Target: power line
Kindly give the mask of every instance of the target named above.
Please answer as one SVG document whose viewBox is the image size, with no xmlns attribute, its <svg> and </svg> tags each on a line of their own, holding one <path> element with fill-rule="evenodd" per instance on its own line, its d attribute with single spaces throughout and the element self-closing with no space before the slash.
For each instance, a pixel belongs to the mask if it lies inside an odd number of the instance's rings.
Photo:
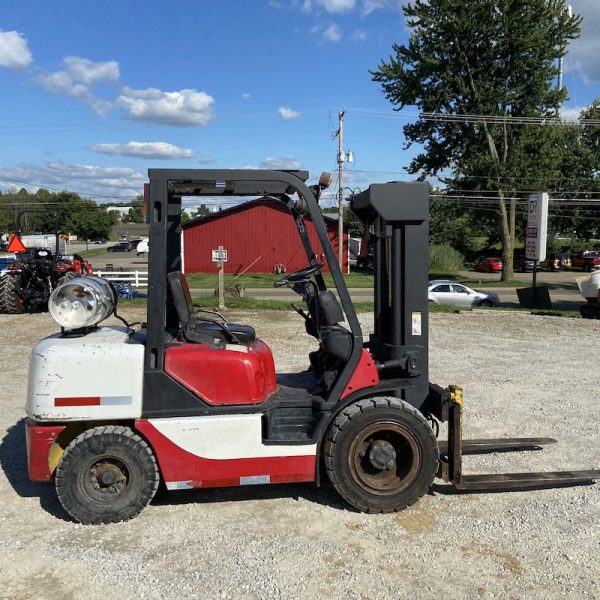
<svg viewBox="0 0 600 600">
<path fill-rule="evenodd" d="M 346 111 L 360 116 L 365 116 L 408 120 L 415 117 L 425 121 L 454 122 L 464 123 L 477 122 L 484 122 L 493 124 L 528 125 L 587 125 L 596 126 L 600 125 L 600 119 L 589 119 L 581 118 L 576 121 L 568 121 L 555 116 L 514 116 L 507 114 L 490 114 L 464 113 L 420 112 L 402 109 L 398 110 L 359 108 L 350 108 Z"/>
</svg>

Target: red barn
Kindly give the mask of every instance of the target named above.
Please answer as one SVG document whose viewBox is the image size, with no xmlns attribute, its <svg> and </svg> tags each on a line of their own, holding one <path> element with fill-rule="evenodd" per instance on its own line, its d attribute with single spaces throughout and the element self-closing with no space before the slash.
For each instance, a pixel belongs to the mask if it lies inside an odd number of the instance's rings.
<svg viewBox="0 0 600 600">
<path fill-rule="evenodd" d="M 309 264 L 293 219 L 288 209 L 277 201 L 269 198 L 261 198 L 191 221 L 183 226 L 183 266 L 186 273 L 203 272 L 216 272 L 216 265 L 212 260 L 212 251 L 221 246 L 228 251 L 228 260 L 224 268 L 227 273 L 256 272 L 261 273 L 273 273 L 278 265 L 283 265 L 288 273 L 304 268 Z M 325 263 L 324 272 L 328 271 L 321 245 L 318 240 L 314 225 L 307 214 L 305 222 L 312 246 L 320 261 Z M 337 258 L 338 221 L 324 216 L 329 238 Z M 343 272 L 348 272 L 348 232 L 346 227 L 344 233 L 344 259 Z"/>
</svg>

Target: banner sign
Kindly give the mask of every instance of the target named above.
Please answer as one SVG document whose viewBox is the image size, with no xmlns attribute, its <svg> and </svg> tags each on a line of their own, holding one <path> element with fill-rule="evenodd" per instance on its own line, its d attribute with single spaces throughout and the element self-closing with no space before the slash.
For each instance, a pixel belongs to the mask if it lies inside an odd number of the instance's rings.
<svg viewBox="0 0 600 600">
<path fill-rule="evenodd" d="M 526 258 L 541 261 L 546 258 L 548 210 L 549 197 L 547 193 L 538 193 L 529 195 L 529 202 L 528 217 L 526 233 Z"/>
</svg>

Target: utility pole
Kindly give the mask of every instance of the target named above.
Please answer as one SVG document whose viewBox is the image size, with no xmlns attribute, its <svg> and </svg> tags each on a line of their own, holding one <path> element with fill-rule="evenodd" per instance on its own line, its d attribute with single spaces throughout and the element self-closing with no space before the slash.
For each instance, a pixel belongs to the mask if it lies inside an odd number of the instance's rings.
<svg viewBox="0 0 600 600">
<path fill-rule="evenodd" d="M 343 273 L 343 250 L 344 232 L 343 223 L 344 219 L 343 212 L 343 164 L 345 158 L 343 148 L 343 122 L 345 110 L 342 110 L 338 112 L 339 126 L 337 133 L 338 139 L 338 155 L 337 159 L 338 165 L 338 181 L 339 185 L 338 196 L 338 261 L 340 269 Z"/>
<path fill-rule="evenodd" d="M 557 88 L 559 91 L 563 89 L 563 55 L 559 59 L 559 72 L 558 77 Z M 567 4 L 564 9 L 564 13 L 565 12 L 570 19 L 573 15 L 572 6 L 569 4 Z"/>
</svg>

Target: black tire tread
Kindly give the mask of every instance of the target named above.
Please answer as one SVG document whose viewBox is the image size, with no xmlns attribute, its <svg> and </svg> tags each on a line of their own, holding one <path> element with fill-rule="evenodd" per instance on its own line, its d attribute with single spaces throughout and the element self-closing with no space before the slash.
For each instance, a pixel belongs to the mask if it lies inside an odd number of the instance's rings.
<svg viewBox="0 0 600 600">
<path fill-rule="evenodd" d="M 106 425 L 89 429 L 72 440 L 65 450 L 56 470 L 55 479 L 55 484 L 59 501 L 68 514 L 76 520 L 84 524 L 116 523 L 134 518 L 152 499 L 157 491 L 160 480 L 158 466 L 154 454 L 148 444 L 132 430 L 128 427 L 117 425 Z M 65 493 L 65 480 L 70 475 L 67 471 L 69 459 L 81 456 L 86 450 L 86 446 L 95 438 L 106 437 L 108 442 L 121 444 L 124 448 L 138 452 L 143 452 L 154 467 L 152 475 L 143 482 L 147 489 L 148 498 L 141 502 L 136 504 L 135 508 L 125 514 L 101 515 L 94 515 L 89 512 L 85 513 L 73 503 L 71 498 Z"/>
<path fill-rule="evenodd" d="M 20 286 L 20 276 L 16 275 L 5 274 L 5 275 L 0 276 L 0 313 L 11 314 L 19 314 L 24 313 L 26 309 L 20 301 L 19 293 L 18 293 Z"/>
<path fill-rule="evenodd" d="M 398 512 L 414 504 L 428 492 L 437 471 L 439 459 L 439 452 L 435 435 L 424 416 L 415 408 L 406 402 L 394 397 L 377 397 L 360 400 L 350 405 L 341 411 L 337 416 L 326 434 L 324 446 L 324 460 L 327 473 L 332 484 L 338 493 L 353 506 L 362 512 L 377 513 Z M 334 464 L 335 448 L 349 423 L 360 415 L 374 410 L 387 408 L 397 410 L 409 414 L 416 419 L 429 435 L 429 439 L 436 451 L 435 458 L 429 466 L 430 478 L 422 485 L 411 490 L 411 494 L 407 496 L 404 502 L 388 509 L 375 509 L 355 494 L 350 491 L 338 477 Z"/>
</svg>

